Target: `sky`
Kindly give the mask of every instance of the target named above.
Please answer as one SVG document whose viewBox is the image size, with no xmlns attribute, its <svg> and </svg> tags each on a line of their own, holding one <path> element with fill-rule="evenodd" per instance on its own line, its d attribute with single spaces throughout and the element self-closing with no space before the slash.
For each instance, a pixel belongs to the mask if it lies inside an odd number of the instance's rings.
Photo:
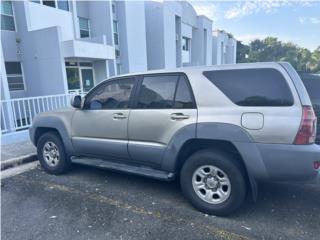
<svg viewBox="0 0 320 240">
<path fill-rule="evenodd" d="M 233 34 L 237 40 L 239 40 L 246 44 L 255 39 L 262 39 L 268 36 L 276 37 L 280 40 L 287 42 L 292 42 L 302 47 L 307 48 L 312 51 L 316 49 L 320 44 L 320 0 L 309 1 L 303 0 L 298 1 L 288 0 L 267 0 L 245 1 L 193 0 L 189 0 L 196 10 L 199 15 L 204 15 L 213 20 L 213 28 L 227 31 Z"/>
</svg>

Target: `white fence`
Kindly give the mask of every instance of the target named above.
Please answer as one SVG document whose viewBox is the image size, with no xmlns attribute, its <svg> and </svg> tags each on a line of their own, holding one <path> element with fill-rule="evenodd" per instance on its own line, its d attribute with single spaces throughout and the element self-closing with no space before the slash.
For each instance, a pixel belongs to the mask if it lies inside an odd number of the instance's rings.
<svg viewBox="0 0 320 240">
<path fill-rule="evenodd" d="M 44 96 L 34 97 L 13 99 L 1 101 L 1 133 L 6 134 L 17 131 L 28 129 L 32 124 L 33 119 L 38 113 L 42 112 L 51 111 L 56 109 L 70 107 L 70 98 L 76 93 L 67 94 Z"/>
</svg>

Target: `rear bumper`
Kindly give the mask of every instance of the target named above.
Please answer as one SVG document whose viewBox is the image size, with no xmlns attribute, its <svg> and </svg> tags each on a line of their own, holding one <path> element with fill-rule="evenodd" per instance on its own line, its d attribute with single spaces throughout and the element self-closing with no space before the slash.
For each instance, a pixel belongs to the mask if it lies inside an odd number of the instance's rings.
<svg viewBox="0 0 320 240">
<path fill-rule="evenodd" d="M 297 145 L 275 144 L 256 144 L 260 152 L 262 160 L 265 166 L 266 174 L 270 180 L 281 181 L 294 181 L 313 182 L 320 181 L 320 168 L 316 168 L 317 163 L 320 162 L 320 145 L 315 144 L 309 145 Z"/>
</svg>

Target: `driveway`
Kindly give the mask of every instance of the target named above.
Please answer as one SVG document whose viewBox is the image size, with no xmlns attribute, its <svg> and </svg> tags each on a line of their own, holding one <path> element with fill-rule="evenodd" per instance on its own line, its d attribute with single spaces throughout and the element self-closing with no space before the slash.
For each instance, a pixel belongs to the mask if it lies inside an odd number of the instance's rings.
<svg viewBox="0 0 320 240">
<path fill-rule="evenodd" d="M 193 209 L 183 197 L 180 190 L 178 181 L 168 183 L 130 175 L 92 168 L 76 166 L 70 173 L 60 176 L 48 175 L 38 168 L 3 180 L 1 190 L 2 239 L 100 239 L 219 239 L 319 239 L 320 233 L 320 186 L 291 184 L 261 184 L 258 201 L 254 204 L 250 199 L 240 211 L 226 218 L 205 215 Z"/>
</svg>

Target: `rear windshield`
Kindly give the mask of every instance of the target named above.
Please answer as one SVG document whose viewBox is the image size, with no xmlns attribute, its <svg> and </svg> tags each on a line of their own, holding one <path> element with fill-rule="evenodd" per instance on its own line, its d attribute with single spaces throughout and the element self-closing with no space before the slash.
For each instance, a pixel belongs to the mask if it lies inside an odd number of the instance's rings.
<svg viewBox="0 0 320 240">
<path fill-rule="evenodd" d="M 245 69 L 223 70 L 209 71 L 203 72 L 204 76 L 206 77 L 217 87 L 234 103 L 240 106 L 293 106 L 293 98 L 288 85 L 282 74 L 277 70 L 269 68 L 261 68 L 259 69 Z"/>
</svg>

